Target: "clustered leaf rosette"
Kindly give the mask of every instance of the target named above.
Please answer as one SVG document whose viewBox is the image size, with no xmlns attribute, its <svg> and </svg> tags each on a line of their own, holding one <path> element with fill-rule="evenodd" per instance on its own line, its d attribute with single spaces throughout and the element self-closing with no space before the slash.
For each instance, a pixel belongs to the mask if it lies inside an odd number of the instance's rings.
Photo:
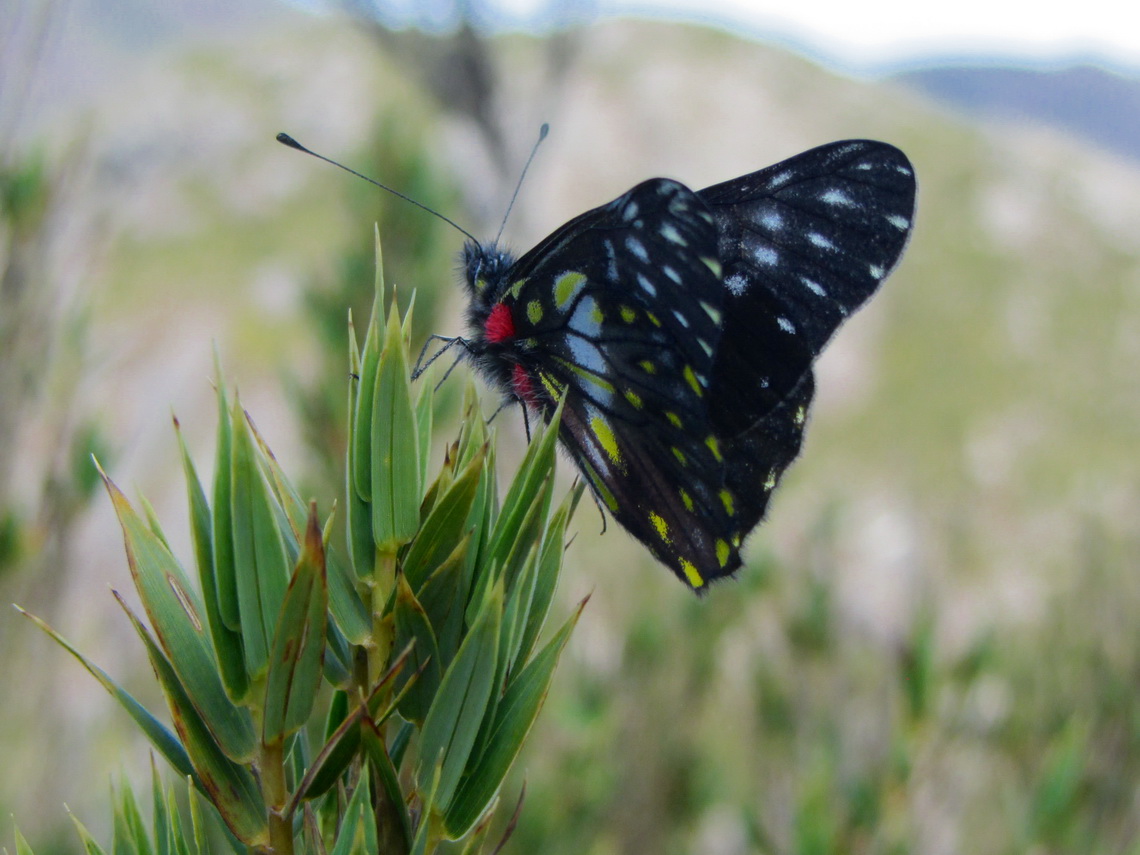
<svg viewBox="0 0 1140 855">
<path fill-rule="evenodd" d="M 437 476 L 428 483 L 435 392 L 430 381 L 411 382 L 409 368 L 410 307 L 401 318 L 395 299 L 386 305 L 378 239 L 374 310 L 361 348 L 350 325 L 349 428 L 344 516 L 347 556 L 329 546 L 333 520 L 302 500 L 236 397 L 217 380 L 218 430 L 212 495 L 208 497 L 175 420 L 188 490 L 196 585 L 175 556 L 149 505 L 141 516 L 106 475 L 102 476 L 123 530 L 130 571 L 146 620 L 118 598 L 139 635 L 167 701 L 172 729 L 48 626 L 32 618 L 76 657 L 126 709 L 157 750 L 215 812 L 233 849 L 348 853 L 426 853 L 443 841 L 468 837 L 464 851 L 476 851 L 487 834 L 500 788 L 543 703 L 557 662 L 585 602 L 554 632 L 542 638 L 562 565 L 566 527 L 583 490 L 579 484 L 555 506 L 553 476 L 558 416 L 536 434 L 501 501 L 494 467 L 494 437 L 469 386 L 458 437 L 447 446 Z M 160 843 L 185 854 L 207 851 L 206 823 L 194 799 L 192 827 L 186 829 L 156 779 L 153 840 L 138 821 L 116 829 L 115 851 L 146 852 Z M 138 815 L 128 787 L 121 795 L 116 817 Z M 99 847 L 81 830 L 89 851 Z"/>
</svg>

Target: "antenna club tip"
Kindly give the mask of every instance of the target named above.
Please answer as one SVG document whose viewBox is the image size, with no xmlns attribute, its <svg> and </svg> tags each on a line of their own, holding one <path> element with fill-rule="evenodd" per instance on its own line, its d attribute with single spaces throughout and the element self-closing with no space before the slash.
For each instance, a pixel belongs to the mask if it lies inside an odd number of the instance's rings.
<svg viewBox="0 0 1140 855">
<path fill-rule="evenodd" d="M 304 151 L 304 149 L 296 140 L 289 135 L 283 132 L 276 134 L 276 141 L 289 147 Z"/>
<path fill-rule="evenodd" d="M 550 128 L 549 123 L 544 123 L 540 126 L 539 137 L 540 141 L 544 140 L 547 136 Z"/>
</svg>

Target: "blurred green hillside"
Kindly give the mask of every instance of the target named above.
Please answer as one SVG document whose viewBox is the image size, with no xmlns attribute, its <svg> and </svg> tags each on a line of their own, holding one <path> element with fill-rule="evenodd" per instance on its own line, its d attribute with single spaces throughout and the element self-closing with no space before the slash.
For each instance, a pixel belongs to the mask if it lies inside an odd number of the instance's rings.
<svg viewBox="0 0 1140 855">
<path fill-rule="evenodd" d="M 494 104 L 512 170 L 520 167 L 542 120 L 552 125 L 505 231 L 516 248 L 529 246 L 574 215 L 655 174 L 699 187 L 756 169 L 808 147 L 848 136 L 893 142 L 909 154 L 920 178 L 919 217 L 905 260 L 868 307 L 840 332 L 818 365 L 818 396 L 802 459 L 789 472 L 738 578 L 697 599 L 588 505 L 577 515 L 565 604 L 594 591 L 517 773 L 528 792 L 518 831 L 505 852 L 617 855 L 617 853 L 1140 853 L 1140 169 L 1079 144 L 1015 126 L 968 126 L 895 87 L 834 76 L 798 57 L 727 33 L 629 20 L 576 31 L 555 44 L 517 35 L 496 39 Z M 241 33 L 121 61 L 119 72 L 69 120 L 55 117 L 42 133 L 47 161 L 82 165 L 67 175 L 51 274 L 67 281 L 70 359 L 47 364 L 41 400 L 64 426 L 95 425 L 118 483 L 136 485 L 155 505 L 176 549 L 189 555 L 172 408 L 198 451 L 212 446 L 212 392 L 208 381 L 215 346 L 225 371 L 286 467 L 327 504 L 345 386 L 343 318 L 370 290 L 372 222 L 379 220 L 390 281 L 416 291 L 425 333 L 462 331 L 461 295 L 453 267 L 462 237 L 411 207 L 273 143 L 278 130 L 436 206 L 477 234 L 496 233 L 514 178 L 497 167 L 484 139 L 463 116 L 440 111 L 405 64 L 347 23 L 287 16 Z M 99 836 L 109 775 L 141 779 L 148 761 L 120 711 L 61 653 L 9 610 L 0 611 L 0 817 L 12 815 L 40 851 L 75 851 L 64 802 Z M 129 575 L 108 503 L 99 495 L 71 513 L 64 543 L 43 560 L 45 543 L 65 535 L 33 512 L 49 494 L 36 464 L 75 478 L 33 419 L 12 448 L 0 451 L 22 458 L 7 499 L 27 523 L 20 558 L 0 578 L 0 600 L 33 606 L 131 688 L 145 687 L 147 666 L 106 588 L 125 587 Z M 525 444 L 520 418 L 508 409 L 499 430 Z"/>
</svg>

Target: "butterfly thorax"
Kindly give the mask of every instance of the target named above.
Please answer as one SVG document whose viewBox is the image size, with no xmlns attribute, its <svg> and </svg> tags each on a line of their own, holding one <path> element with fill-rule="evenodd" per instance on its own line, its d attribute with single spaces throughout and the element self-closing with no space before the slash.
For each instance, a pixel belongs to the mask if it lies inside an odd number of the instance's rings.
<svg viewBox="0 0 1140 855">
<path fill-rule="evenodd" d="M 520 363 L 521 349 L 516 333 L 511 307 L 503 300 L 510 286 L 510 273 L 515 264 L 515 258 L 496 244 L 483 244 L 468 240 L 463 249 L 464 278 L 470 297 L 467 314 L 469 333 L 468 350 L 482 375 L 510 397 L 537 406 L 539 402 L 529 377 Z"/>
</svg>

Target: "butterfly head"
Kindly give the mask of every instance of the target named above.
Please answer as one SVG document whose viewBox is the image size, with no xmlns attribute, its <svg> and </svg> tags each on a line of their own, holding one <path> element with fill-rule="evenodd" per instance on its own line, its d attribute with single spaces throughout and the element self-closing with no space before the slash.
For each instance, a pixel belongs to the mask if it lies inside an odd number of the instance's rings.
<svg viewBox="0 0 1140 855">
<path fill-rule="evenodd" d="M 482 307 L 486 312 L 501 297 L 504 284 L 509 270 L 514 263 L 514 258 L 493 243 L 485 244 L 470 240 L 464 243 L 462 258 L 464 278 L 473 306 Z"/>
</svg>

